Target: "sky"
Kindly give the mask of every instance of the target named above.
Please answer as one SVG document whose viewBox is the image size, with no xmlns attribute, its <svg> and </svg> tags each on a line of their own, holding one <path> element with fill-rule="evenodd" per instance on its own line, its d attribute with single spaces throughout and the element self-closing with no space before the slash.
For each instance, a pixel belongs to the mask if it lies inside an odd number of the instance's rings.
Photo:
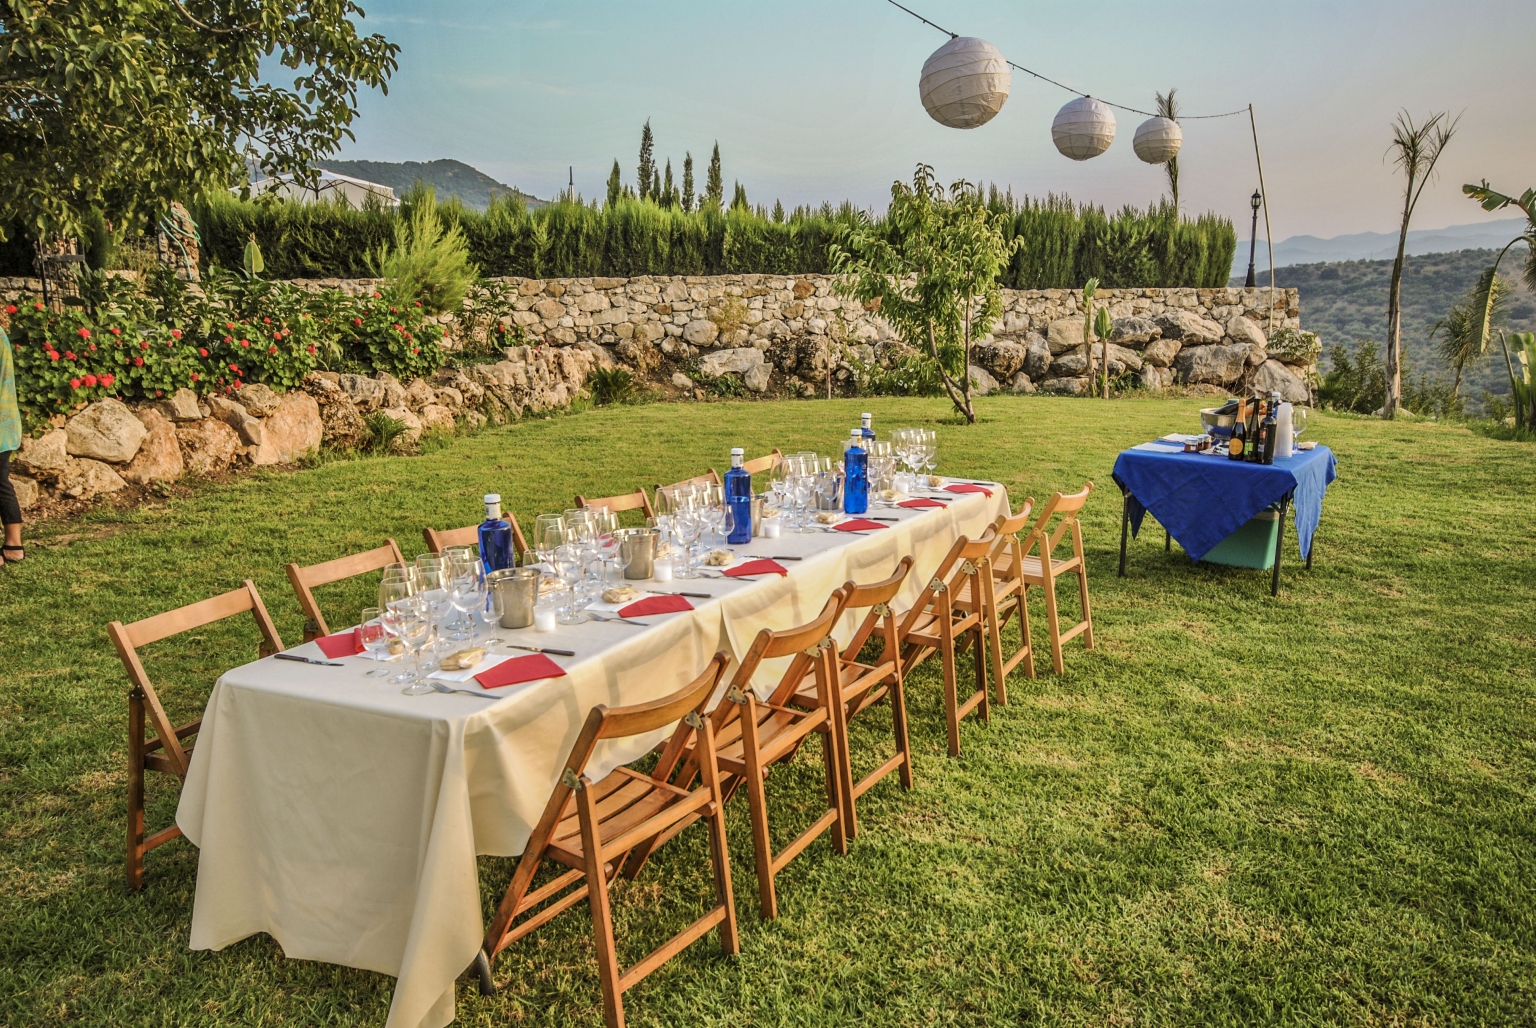
<svg viewBox="0 0 1536 1028">
<path fill-rule="evenodd" d="M 841 202 L 884 209 L 893 179 L 909 180 L 917 162 L 931 163 L 942 180 L 992 181 L 1021 195 L 1064 194 L 1111 208 L 1149 203 L 1166 190 L 1161 168 L 1139 162 L 1129 144 L 1141 116 L 1117 111 L 1118 135 L 1108 152 L 1086 163 L 1065 159 L 1051 145 L 1050 120 L 1071 94 L 1015 70 L 1009 99 L 992 122 L 972 130 L 948 129 L 929 118 L 917 95 L 921 66 L 946 37 L 882 0 L 558 0 L 363 0 L 366 29 L 401 45 L 400 66 L 386 95 L 367 93 L 341 158 L 400 161 L 455 158 L 540 197 L 565 187 L 569 167 L 585 197 L 601 197 L 614 158 L 633 184 L 641 126 L 651 120 L 659 165 L 669 157 L 680 181 L 684 151 L 692 151 L 700 186 L 711 147 L 719 141 L 726 182 L 742 181 L 753 204 Z M 1397 229 L 1403 183 L 1385 157 L 1396 112 L 1459 114 L 1458 130 L 1415 213 L 1415 229 L 1510 217 L 1486 214 L 1460 192 L 1461 184 L 1484 179 L 1514 194 L 1536 183 L 1536 65 L 1528 51 L 1536 32 L 1536 4 L 1528 0 L 1314 0 L 1275 3 L 1109 0 L 904 0 L 907 5 L 950 31 L 989 40 L 1011 60 L 1108 101 L 1149 110 L 1156 91 L 1176 87 L 1186 116 L 1254 106 L 1274 239 Z M 1232 218 L 1247 239 L 1250 195 L 1258 184 L 1249 119 L 1185 120 L 1180 189 L 1185 213 L 1213 211 Z"/>
</svg>

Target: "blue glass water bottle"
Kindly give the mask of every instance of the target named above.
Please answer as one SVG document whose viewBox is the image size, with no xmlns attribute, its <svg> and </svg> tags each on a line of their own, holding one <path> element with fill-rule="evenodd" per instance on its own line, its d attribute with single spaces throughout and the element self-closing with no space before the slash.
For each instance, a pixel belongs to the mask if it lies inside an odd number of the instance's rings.
<svg viewBox="0 0 1536 1028">
<path fill-rule="evenodd" d="M 486 510 L 486 519 L 479 527 L 478 534 L 482 563 L 486 573 L 511 567 L 514 563 L 511 524 L 501 517 L 500 494 L 485 494 L 484 499 Z"/>
<path fill-rule="evenodd" d="M 728 544 L 737 545 L 750 543 L 753 536 L 752 516 L 751 512 L 753 493 L 750 473 L 744 468 L 744 452 L 742 448 L 732 448 L 731 453 L 731 467 L 724 477 L 724 495 L 732 515 L 733 527 L 727 538 Z"/>
<path fill-rule="evenodd" d="M 845 476 L 844 493 L 844 512 L 850 514 L 863 514 L 867 512 L 869 484 L 867 463 L 868 452 L 864 447 L 863 429 L 852 429 L 849 443 L 843 454 Z"/>
</svg>

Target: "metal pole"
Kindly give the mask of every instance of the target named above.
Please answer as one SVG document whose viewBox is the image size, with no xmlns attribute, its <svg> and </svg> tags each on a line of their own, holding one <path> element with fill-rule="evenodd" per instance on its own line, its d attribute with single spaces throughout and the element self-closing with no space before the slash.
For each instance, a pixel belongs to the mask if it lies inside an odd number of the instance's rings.
<svg viewBox="0 0 1536 1028">
<path fill-rule="evenodd" d="M 1274 319 L 1273 294 L 1275 290 L 1275 268 L 1272 232 L 1267 201 L 1267 189 L 1265 185 L 1255 119 L 1252 104 L 1248 104 L 1248 109 L 1255 147 L 1256 159 L 1260 181 L 1260 189 L 1265 220 L 1270 269 L 1269 300 L 1269 317 L 1268 332 L 1274 332 Z"/>
<path fill-rule="evenodd" d="M 1250 242 L 1250 257 L 1245 284 L 1245 288 L 1252 289 L 1256 287 L 1255 266 L 1256 238 L 1256 227 L 1259 210 L 1256 205 L 1252 210 L 1252 220 Z"/>
</svg>

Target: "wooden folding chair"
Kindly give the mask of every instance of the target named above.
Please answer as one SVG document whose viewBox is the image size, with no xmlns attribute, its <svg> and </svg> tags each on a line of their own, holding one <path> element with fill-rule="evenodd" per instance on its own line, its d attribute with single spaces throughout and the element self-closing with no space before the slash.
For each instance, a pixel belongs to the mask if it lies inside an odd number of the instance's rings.
<svg viewBox="0 0 1536 1028">
<path fill-rule="evenodd" d="M 762 457 L 749 460 L 744 462 L 743 467 L 750 474 L 756 474 L 769 471 L 782 462 L 783 458 L 781 451 L 776 447 L 772 452 Z"/>
<path fill-rule="evenodd" d="M 894 771 L 899 771 L 902 788 L 912 789 L 913 779 L 900 655 L 901 649 L 898 616 L 891 605 L 910 572 L 914 559 L 905 556 L 891 577 L 863 586 L 849 580 L 841 589 L 841 606 L 833 623 L 850 611 L 866 611 L 848 644 L 838 656 L 837 702 L 832 705 L 832 738 L 838 749 L 838 768 L 842 776 L 841 791 L 845 803 L 846 833 L 850 838 L 857 835 L 856 798 Z M 857 782 L 853 780 L 848 724 L 855 715 L 887 698 L 891 707 L 895 753 Z M 789 704 L 802 709 L 812 709 L 820 702 L 813 674 L 804 678 Z M 860 653 L 878 630 L 883 646 L 873 664 L 859 662 Z"/>
<path fill-rule="evenodd" d="M 993 547 L 995 536 L 990 527 L 981 539 L 975 541 L 959 536 L 912 607 L 901 616 L 899 629 L 902 646 L 901 672 L 904 682 L 918 665 L 936 652 L 941 656 L 944 685 L 949 755 L 958 756 L 960 752 L 960 721 L 975 708 L 984 722 L 991 720 L 986 680 L 985 619 L 981 588 L 974 582 Z M 974 643 L 976 688 L 963 702 L 958 695 L 956 655 Z"/>
<path fill-rule="evenodd" d="M 606 510 L 615 514 L 630 510 L 642 510 L 646 518 L 653 518 L 655 514 L 645 490 L 641 487 L 630 493 L 600 498 L 588 498 L 581 494 L 575 496 L 576 508 L 591 508 L 595 510 Z"/>
<path fill-rule="evenodd" d="M 151 770 L 186 778 L 194 745 L 185 741 L 200 730 L 201 717 L 177 728 L 172 726 L 139 657 L 137 648 L 246 612 L 251 612 L 262 637 L 258 657 L 282 651 L 283 644 L 253 582 L 247 579 L 240 589 L 129 624 L 113 621 L 107 628 L 132 685 L 129 693 L 127 835 L 126 873 L 129 890 L 142 888 L 145 853 L 183 834 L 175 823 L 146 837 L 144 831 L 144 802 L 145 772 Z M 144 736 L 146 713 L 155 734 L 147 741 Z"/>
<path fill-rule="evenodd" d="M 600 704 L 592 709 L 565 763 L 561 776 L 526 846 L 475 962 L 482 994 L 490 995 L 497 987 L 491 975 L 492 962 L 502 949 L 586 898 L 590 904 L 607 1026 L 619 1028 L 625 1024 L 622 994 L 711 929 L 720 924 L 722 949 L 730 955 L 740 951 L 729 864 L 722 784 L 717 762 L 714 725 L 704 712 L 730 658 L 717 652 L 700 676 L 684 688 L 652 702 L 610 709 Z M 674 835 L 702 818 L 708 825 L 717 903 L 705 914 L 626 971 L 619 966 L 608 888 L 632 849 Z M 661 765 L 650 775 L 620 766 L 594 784 L 585 774 L 586 766 L 599 740 L 643 735 L 677 722 L 677 726 L 663 752 Z M 570 869 L 536 890 L 531 884 L 546 859 Z M 669 775 L 684 751 L 691 757 L 687 776 L 700 778 L 699 784 Z M 517 919 L 545 903 L 545 907 L 516 924 Z"/>
<path fill-rule="evenodd" d="M 1083 635 L 1086 650 L 1094 647 L 1089 594 L 1082 534 L 1078 515 L 1094 487 L 1090 480 L 1080 492 L 1068 495 L 1056 492 L 1046 504 L 1022 544 L 1022 578 L 1026 586 L 1040 586 L 1044 589 L 1053 666 L 1057 675 L 1064 674 L 1063 645 L 1079 634 Z M 1078 581 L 1082 621 L 1061 632 L 1055 588 L 1057 579 L 1068 574 L 1076 575 Z M 1072 535 L 1073 555 L 1065 560 L 1057 560 L 1050 556 L 1068 530 Z M 1053 531 L 1047 533 L 1052 517 L 1060 517 Z"/>
<path fill-rule="evenodd" d="M 401 552 L 393 539 L 387 539 L 384 546 L 307 567 L 291 563 L 286 566 L 287 575 L 306 618 L 303 635 L 305 642 L 331 633 L 313 594 L 313 589 L 383 568 L 392 563 L 405 563 Z"/>
<path fill-rule="evenodd" d="M 450 530 L 438 530 L 427 528 L 423 530 L 423 538 L 428 551 L 432 553 L 440 553 L 447 548 L 457 546 L 479 546 L 479 524 Z M 517 555 L 521 555 L 529 550 L 515 515 L 505 511 L 502 516 L 511 526 L 514 547 Z"/>
<path fill-rule="evenodd" d="M 992 553 L 985 559 L 984 572 L 980 577 L 997 704 L 1007 704 L 1007 674 L 1022 661 L 1027 679 L 1035 678 L 1030 626 L 1027 611 L 1027 585 L 1022 578 L 1023 553 L 1018 535 L 1027 525 L 1034 501 L 1028 498 L 1017 514 L 999 516 L 993 526 L 996 536 Z M 1009 619 L 1016 615 L 1018 619 L 1021 643 L 1019 649 L 1005 658 L 1001 634 Z"/>
<path fill-rule="evenodd" d="M 653 490 L 653 495 L 660 492 L 664 489 L 670 489 L 678 486 L 711 484 L 717 486 L 721 484 L 721 479 L 715 469 L 710 467 L 705 474 L 693 477 L 668 486 L 656 485 Z"/>
</svg>

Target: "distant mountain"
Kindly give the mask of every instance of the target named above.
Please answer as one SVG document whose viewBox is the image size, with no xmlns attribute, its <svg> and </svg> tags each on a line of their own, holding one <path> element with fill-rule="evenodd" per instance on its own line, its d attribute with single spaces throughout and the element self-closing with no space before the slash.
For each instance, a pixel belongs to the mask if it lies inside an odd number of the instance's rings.
<svg viewBox="0 0 1536 1028">
<path fill-rule="evenodd" d="M 1275 265 L 1277 269 L 1291 265 L 1343 261 L 1395 259 L 1398 233 L 1366 232 L 1323 239 L 1308 235 L 1290 237 L 1275 244 Z M 1501 247 L 1521 232 L 1525 219 L 1516 218 L 1429 230 L 1410 230 L 1406 250 L 1409 256 Z M 1239 243 L 1232 271 L 1233 276 L 1246 276 L 1249 249 L 1244 240 Z M 1268 267 L 1266 241 L 1257 242 L 1256 267 L 1261 275 Z"/>
<path fill-rule="evenodd" d="M 439 200 L 456 195 L 467 208 L 484 211 L 493 197 L 504 195 L 519 195 L 530 208 L 541 206 L 547 202 L 498 181 L 472 167 L 457 160 L 441 159 L 429 162 L 389 162 L 358 160 L 352 161 L 330 160 L 317 162 L 321 168 L 391 187 L 401 196 L 418 181 L 423 181 L 433 186 Z"/>
</svg>

